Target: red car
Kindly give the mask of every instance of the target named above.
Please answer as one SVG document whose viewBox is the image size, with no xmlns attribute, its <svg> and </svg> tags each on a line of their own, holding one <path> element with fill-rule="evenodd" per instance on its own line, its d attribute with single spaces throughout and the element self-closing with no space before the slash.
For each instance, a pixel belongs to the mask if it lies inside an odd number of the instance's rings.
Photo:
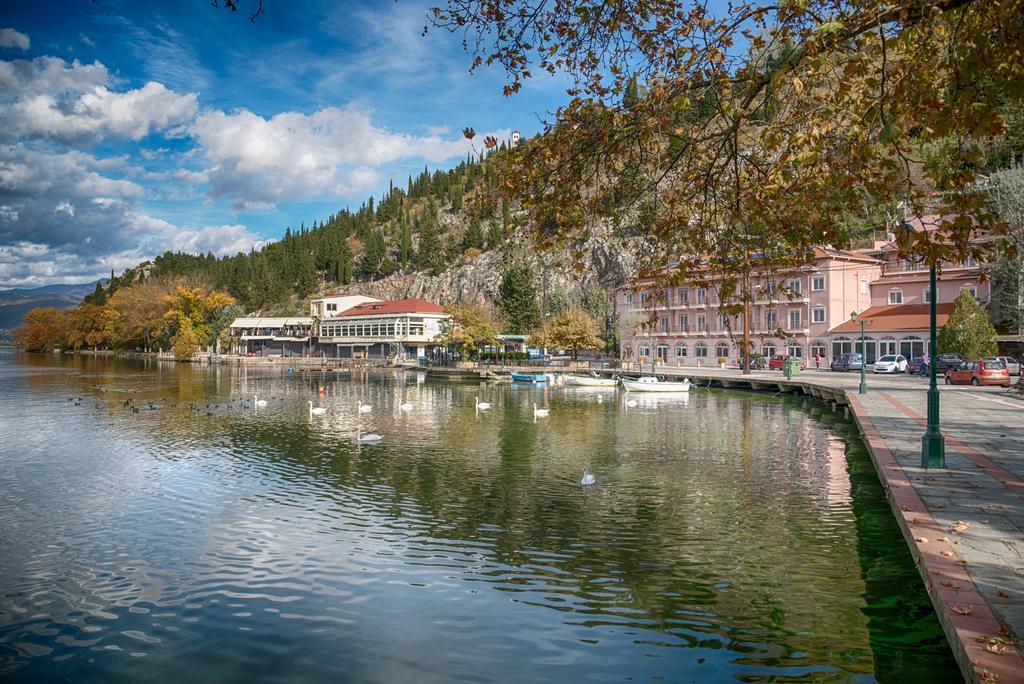
<svg viewBox="0 0 1024 684">
<path fill-rule="evenodd" d="M 954 384 L 991 385 L 1010 386 L 1010 376 L 1006 365 L 1003 361 L 981 360 L 963 362 L 958 368 L 948 370 L 945 376 L 945 383 L 949 385 Z"/>
<path fill-rule="evenodd" d="M 792 358 L 788 355 L 782 354 L 775 354 L 777 355 L 772 355 L 768 361 L 768 370 L 782 370 L 784 361 Z M 805 366 L 803 359 L 797 359 L 800 363 L 800 368 L 804 370 Z"/>
</svg>

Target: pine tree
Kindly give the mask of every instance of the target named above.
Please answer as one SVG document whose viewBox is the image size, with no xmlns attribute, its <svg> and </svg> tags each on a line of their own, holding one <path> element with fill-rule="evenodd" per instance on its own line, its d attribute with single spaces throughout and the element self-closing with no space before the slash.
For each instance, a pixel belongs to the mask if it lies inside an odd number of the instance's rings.
<svg viewBox="0 0 1024 684">
<path fill-rule="evenodd" d="M 971 360 L 997 354 L 996 331 L 989 321 L 986 311 L 969 291 L 963 289 L 954 302 L 954 308 L 947 321 L 938 335 L 936 343 L 940 353 L 959 353 L 965 359 Z"/>
<path fill-rule="evenodd" d="M 383 234 L 378 228 L 370 231 L 364 244 L 364 251 L 360 265 L 360 270 L 364 276 L 372 279 L 380 273 L 380 267 L 382 262 L 386 255 L 385 252 L 386 249 Z"/>
<path fill-rule="evenodd" d="M 417 270 L 428 270 L 435 275 L 440 271 L 441 263 L 441 245 L 435 221 L 428 217 L 421 222 L 419 242 L 414 260 L 414 265 Z"/>
<path fill-rule="evenodd" d="M 451 206 L 453 211 L 459 211 L 462 209 L 463 201 L 463 194 L 462 185 L 456 182 L 451 188 L 450 196 Z"/>
<path fill-rule="evenodd" d="M 483 235 L 480 220 L 475 217 L 470 221 L 470 225 L 463 237 L 461 244 L 462 251 L 471 248 L 482 249 L 483 245 Z"/>
<path fill-rule="evenodd" d="M 340 284 L 345 285 L 350 284 L 353 278 L 355 270 L 351 251 L 347 243 L 343 242 L 342 243 L 337 262 L 337 280 Z"/>
<path fill-rule="evenodd" d="M 400 265 L 403 270 L 407 268 L 412 252 L 412 233 L 410 223 L 407 214 L 403 214 L 400 230 L 399 252 L 400 258 Z"/>
<path fill-rule="evenodd" d="M 504 316 L 507 331 L 514 334 L 528 334 L 538 327 L 540 320 L 540 314 L 533 270 L 529 265 L 521 262 L 513 262 L 503 273 L 499 288 L 498 305 Z"/>
<path fill-rule="evenodd" d="M 502 229 L 498 222 L 494 219 L 491 219 L 489 223 L 489 227 L 486 241 L 488 249 L 497 249 L 501 244 L 503 237 Z"/>
</svg>

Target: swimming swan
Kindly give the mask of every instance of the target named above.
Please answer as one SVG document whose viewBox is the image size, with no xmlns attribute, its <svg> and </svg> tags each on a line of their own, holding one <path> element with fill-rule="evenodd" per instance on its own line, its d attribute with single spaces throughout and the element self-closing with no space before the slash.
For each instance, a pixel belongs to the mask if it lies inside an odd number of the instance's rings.
<svg viewBox="0 0 1024 684">
<path fill-rule="evenodd" d="M 309 400 L 309 414 L 311 417 L 315 415 L 323 415 L 327 413 L 327 409 L 322 407 L 313 408 L 313 402 Z"/>
<path fill-rule="evenodd" d="M 257 395 L 254 395 L 254 406 L 257 407 L 263 407 L 267 406 L 268 401 L 264 400 L 260 400 Z"/>
<path fill-rule="evenodd" d="M 533 414 L 534 418 L 541 417 L 547 417 L 549 414 L 549 409 L 545 408 L 540 410 L 535 402 L 533 405 Z"/>
<path fill-rule="evenodd" d="M 593 485 L 597 483 L 596 477 L 592 474 L 585 468 L 582 479 L 580 481 L 580 485 L 585 486 L 589 486 Z"/>
</svg>

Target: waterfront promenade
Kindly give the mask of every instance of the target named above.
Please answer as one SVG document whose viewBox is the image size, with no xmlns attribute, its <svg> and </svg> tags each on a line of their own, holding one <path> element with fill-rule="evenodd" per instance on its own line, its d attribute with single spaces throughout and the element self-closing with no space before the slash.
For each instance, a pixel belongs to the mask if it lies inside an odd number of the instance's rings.
<svg viewBox="0 0 1024 684">
<path fill-rule="evenodd" d="M 819 387 L 846 404 L 860 427 L 895 514 L 916 561 L 966 680 L 976 682 L 1024 682 L 1024 661 L 1021 657 L 1021 639 L 1024 635 L 1024 402 L 1000 388 L 941 387 L 941 422 L 946 441 L 946 470 L 929 470 L 920 468 L 921 439 L 925 424 L 927 380 L 919 377 L 868 375 L 868 394 L 858 395 L 859 374 L 805 371 L 788 383 L 780 372 L 754 372 L 750 377 L 763 389 L 769 387 L 805 393 Z M 672 377 L 687 376 L 697 383 L 734 385 L 743 378 L 738 369 L 658 367 L 658 374 Z"/>
</svg>

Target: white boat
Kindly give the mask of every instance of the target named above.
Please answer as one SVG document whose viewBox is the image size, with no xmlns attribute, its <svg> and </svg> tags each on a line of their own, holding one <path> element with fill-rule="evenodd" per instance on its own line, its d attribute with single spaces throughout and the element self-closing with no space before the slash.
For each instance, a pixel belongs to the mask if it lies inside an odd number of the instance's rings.
<svg viewBox="0 0 1024 684">
<path fill-rule="evenodd" d="M 627 391 L 648 392 L 688 392 L 691 384 L 688 378 L 681 382 L 674 382 L 660 381 L 655 377 L 645 376 L 634 380 L 622 378 L 621 382 Z"/>
<path fill-rule="evenodd" d="M 606 378 L 591 376 L 567 375 L 565 379 L 566 384 L 570 386 L 601 387 L 613 387 L 617 385 L 618 381 L 614 378 Z"/>
</svg>

